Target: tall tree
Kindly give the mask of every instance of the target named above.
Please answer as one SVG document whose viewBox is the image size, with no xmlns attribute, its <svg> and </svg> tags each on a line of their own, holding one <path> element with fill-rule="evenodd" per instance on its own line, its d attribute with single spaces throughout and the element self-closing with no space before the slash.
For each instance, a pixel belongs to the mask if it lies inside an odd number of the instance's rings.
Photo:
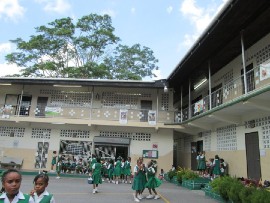
<svg viewBox="0 0 270 203">
<path fill-rule="evenodd" d="M 19 38 L 10 41 L 17 45 L 17 52 L 10 53 L 6 57 L 7 63 L 14 63 L 21 67 L 26 67 L 22 69 L 21 76 L 46 77 L 56 77 L 108 79 L 133 79 L 137 80 L 147 76 L 154 77 L 153 70 L 158 68 L 155 64 L 159 61 L 154 57 L 153 52 L 150 48 L 141 46 L 140 44 L 136 44 L 130 47 L 119 44 L 120 38 L 115 35 L 110 16 L 104 15 L 91 14 L 80 18 L 75 25 L 70 17 L 66 18 L 58 19 L 45 25 L 36 28 L 36 35 L 30 36 L 29 42 Z"/>
</svg>

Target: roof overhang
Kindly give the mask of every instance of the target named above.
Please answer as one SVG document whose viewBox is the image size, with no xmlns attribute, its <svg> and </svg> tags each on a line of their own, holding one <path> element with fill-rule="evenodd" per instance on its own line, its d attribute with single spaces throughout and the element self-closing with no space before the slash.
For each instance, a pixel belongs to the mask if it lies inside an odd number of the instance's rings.
<svg viewBox="0 0 270 203">
<path fill-rule="evenodd" d="M 165 82 L 166 80 L 147 81 L 127 80 L 103 80 L 85 79 L 63 78 L 27 78 L 5 77 L 1 77 L 0 80 L 0 85 L 33 85 L 41 85 L 62 86 L 93 86 L 98 87 L 96 86 L 105 87 L 114 87 L 133 88 L 131 87 L 138 88 L 164 88 Z"/>
<path fill-rule="evenodd" d="M 176 94 L 180 92 L 182 86 L 184 96 L 188 93 L 188 81 L 190 80 L 192 84 L 196 83 L 204 77 L 208 77 L 208 68 L 210 63 L 212 76 L 218 71 L 236 57 L 241 54 L 241 32 L 243 32 L 245 48 L 246 49 L 250 47 L 270 32 L 270 25 L 269 21 L 270 17 L 270 4 L 269 0 L 262 0 L 258 1 L 252 0 L 230 0 L 225 6 L 183 58 L 168 77 L 169 87 L 173 87 L 176 92 Z"/>
</svg>

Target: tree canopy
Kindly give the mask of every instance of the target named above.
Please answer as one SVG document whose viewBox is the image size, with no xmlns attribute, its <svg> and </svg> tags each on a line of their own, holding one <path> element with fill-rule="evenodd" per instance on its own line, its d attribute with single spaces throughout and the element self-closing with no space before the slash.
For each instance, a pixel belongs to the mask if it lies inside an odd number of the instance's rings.
<svg viewBox="0 0 270 203">
<path fill-rule="evenodd" d="M 17 51 L 6 55 L 6 59 L 10 64 L 14 63 L 23 68 L 20 73 L 13 76 L 38 77 L 80 78 L 99 79 L 118 79 L 125 80 L 132 79 L 139 80 L 147 76 L 151 77 L 155 76 L 153 70 L 158 69 L 156 64 L 158 61 L 154 56 L 153 52 L 150 48 L 136 44 L 129 46 L 120 44 L 120 38 L 115 35 L 110 16 L 104 15 L 90 14 L 77 20 L 77 23 L 73 23 L 73 20 L 69 17 L 55 20 L 47 25 L 43 25 L 35 28 L 36 34 L 31 36 L 27 42 L 20 38 L 10 41 L 17 46 Z"/>
</svg>

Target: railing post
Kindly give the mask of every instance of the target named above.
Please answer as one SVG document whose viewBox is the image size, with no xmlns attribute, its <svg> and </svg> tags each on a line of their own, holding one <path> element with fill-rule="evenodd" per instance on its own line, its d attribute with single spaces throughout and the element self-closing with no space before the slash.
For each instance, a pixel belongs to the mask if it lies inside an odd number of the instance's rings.
<svg viewBox="0 0 270 203">
<path fill-rule="evenodd" d="M 182 106 L 183 102 L 182 104 L 183 100 L 182 102 L 183 97 L 182 90 L 183 87 L 181 85 L 181 98 L 179 99 L 181 99 L 180 103 L 181 101 L 180 106 L 180 116 L 181 114 L 180 120 L 182 124 L 183 121 L 183 111 Z"/>
<path fill-rule="evenodd" d="M 244 94 L 248 93 L 247 92 L 247 87 L 246 72 L 245 58 L 245 54 L 244 41 L 244 30 L 242 30 L 241 33 L 241 41 L 242 57 L 243 70 L 244 84 Z"/>
<path fill-rule="evenodd" d="M 156 107 L 157 105 L 156 110 L 156 123 L 157 123 L 159 119 L 158 120 L 159 116 L 159 99 L 158 101 L 159 93 L 159 89 L 157 89 L 157 103 Z"/>
<path fill-rule="evenodd" d="M 210 59 L 208 63 L 209 77 L 209 110 L 213 109 L 212 108 L 212 99 L 211 84 L 211 66 Z"/>
<path fill-rule="evenodd" d="M 191 83 L 189 78 L 189 99 L 188 108 L 189 106 L 188 111 L 188 117 L 190 120 L 191 116 Z"/>
</svg>

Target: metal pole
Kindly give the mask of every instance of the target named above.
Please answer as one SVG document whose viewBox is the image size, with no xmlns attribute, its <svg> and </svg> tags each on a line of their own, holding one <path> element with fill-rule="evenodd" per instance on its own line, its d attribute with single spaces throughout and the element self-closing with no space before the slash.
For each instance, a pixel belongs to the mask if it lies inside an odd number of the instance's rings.
<svg viewBox="0 0 270 203">
<path fill-rule="evenodd" d="M 189 78 L 189 100 L 188 107 L 189 105 L 188 113 L 188 117 L 190 120 L 191 116 L 191 83 Z"/>
<path fill-rule="evenodd" d="M 213 109 L 212 108 L 212 99 L 211 84 L 211 66 L 210 59 L 208 63 L 209 75 L 209 110 Z"/>
<path fill-rule="evenodd" d="M 159 93 L 159 89 L 157 89 L 157 103 L 156 107 L 157 105 L 156 118 L 156 122 L 158 122 L 159 118 L 158 120 L 159 112 L 159 99 L 158 101 Z"/>
<path fill-rule="evenodd" d="M 182 89 L 183 91 L 183 86 L 181 86 L 181 101 L 180 112 L 181 116 L 180 119 L 182 124 L 183 118 L 183 111 L 182 107 L 183 101 L 182 102 L 183 98 L 183 96 Z"/>
<path fill-rule="evenodd" d="M 243 37 L 244 33 L 244 30 L 242 30 L 241 33 L 241 40 L 242 56 L 243 71 L 244 83 L 244 94 L 248 93 L 247 92 L 247 86 L 246 71 L 245 59 L 245 55 L 244 40 L 244 35 Z"/>
</svg>

